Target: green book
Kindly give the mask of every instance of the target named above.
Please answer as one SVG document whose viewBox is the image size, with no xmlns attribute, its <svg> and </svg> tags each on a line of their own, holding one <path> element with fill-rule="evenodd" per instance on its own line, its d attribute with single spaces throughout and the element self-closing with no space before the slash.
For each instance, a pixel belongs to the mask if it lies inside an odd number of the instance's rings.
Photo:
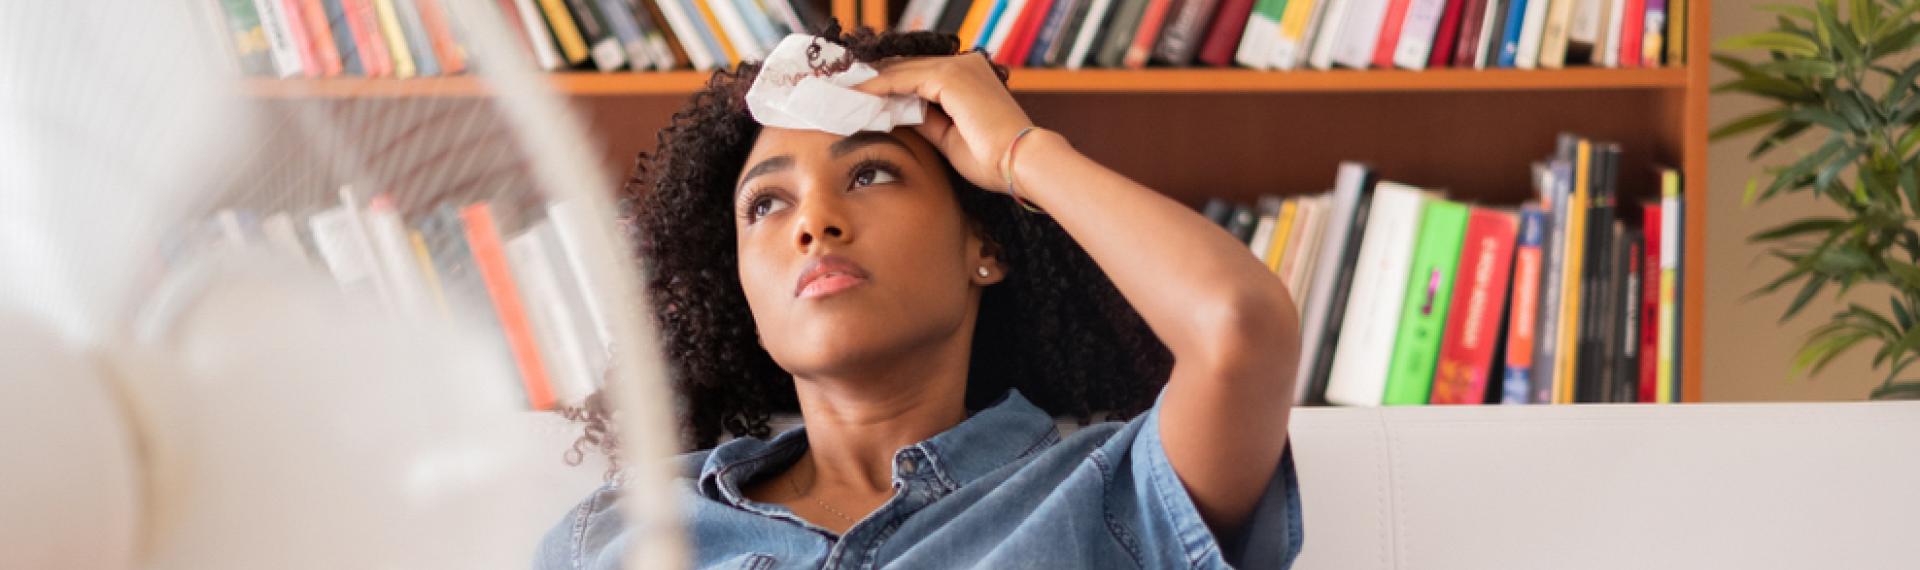
<svg viewBox="0 0 1920 570">
<path fill-rule="evenodd" d="M 1455 273 L 1469 216 L 1469 207 L 1456 202 L 1435 199 L 1425 203 L 1410 272 L 1383 399 L 1384 405 L 1420 405 L 1428 403 L 1455 278 Z"/>
</svg>

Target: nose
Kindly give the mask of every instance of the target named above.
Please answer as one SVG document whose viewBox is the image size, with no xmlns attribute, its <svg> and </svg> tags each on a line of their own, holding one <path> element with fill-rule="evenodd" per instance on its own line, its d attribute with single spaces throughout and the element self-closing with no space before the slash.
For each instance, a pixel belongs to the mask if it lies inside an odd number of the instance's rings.
<svg viewBox="0 0 1920 570">
<path fill-rule="evenodd" d="M 808 199 L 799 207 L 801 215 L 799 222 L 796 226 L 796 243 L 802 252 L 817 246 L 817 242 L 824 240 L 842 245 L 851 240 L 852 236 L 848 229 L 847 222 L 835 200 L 829 199 Z"/>
</svg>

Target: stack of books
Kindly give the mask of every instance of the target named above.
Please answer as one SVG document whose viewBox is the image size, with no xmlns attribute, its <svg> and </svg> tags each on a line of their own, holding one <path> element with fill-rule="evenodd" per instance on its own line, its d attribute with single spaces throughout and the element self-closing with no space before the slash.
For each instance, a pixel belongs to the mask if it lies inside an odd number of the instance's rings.
<svg viewBox="0 0 1920 570">
<path fill-rule="evenodd" d="M 439 319 L 486 328 L 501 355 L 509 355 L 528 409 L 549 410 L 559 406 L 577 406 L 599 386 L 610 365 L 608 322 L 590 290 L 577 230 L 592 220 L 571 202 L 552 202 L 536 214 L 544 216 L 510 228 L 487 200 L 460 206 L 444 205 L 420 214 L 402 212 L 388 194 L 365 197 L 350 187 L 342 187 L 337 205 L 298 213 L 221 209 L 201 231 L 179 238 L 165 247 L 166 259 L 187 259 L 210 250 L 263 250 L 324 269 L 349 297 L 375 302 L 394 318 L 412 322 Z"/>
<path fill-rule="evenodd" d="M 1537 197 L 1516 209 L 1467 204 L 1447 199 L 1442 193 L 1379 179 L 1365 164 L 1342 163 L 1333 190 L 1321 195 L 1261 198 L 1254 206 L 1211 200 L 1203 213 L 1240 239 L 1287 283 L 1301 309 L 1302 355 L 1297 377 L 1299 403 L 1362 406 L 1431 404 L 1680 402 L 1680 298 L 1682 226 L 1681 182 L 1678 171 L 1664 167 L 1642 179 L 1621 180 L 1618 145 L 1563 135 L 1553 156 L 1532 166 Z M 1658 198 L 1630 204 L 1618 201 L 1621 187 L 1659 187 Z"/>
<path fill-rule="evenodd" d="M 906 7 L 898 27 L 910 30 L 935 30 L 959 34 L 964 45 L 990 52 L 995 61 L 1012 67 L 1115 68 L 1198 65 L 1263 69 L 1398 68 L 1416 70 L 1437 67 L 1534 69 L 1581 65 L 1612 67 L 1656 67 L 1683 63 L 1684 0 L 1587 0 L 912 0 Z"/>
</svg>

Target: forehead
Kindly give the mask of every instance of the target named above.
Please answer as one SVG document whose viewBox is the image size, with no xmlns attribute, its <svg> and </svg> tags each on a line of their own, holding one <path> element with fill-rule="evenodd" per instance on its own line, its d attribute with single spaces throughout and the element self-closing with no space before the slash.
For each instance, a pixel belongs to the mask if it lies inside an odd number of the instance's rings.
<svg viewBox="0 0 1920 570">
<path fill-rule="evenodd" d="M 823 131 L 774 127 L 765 127 L 760 131 L 747 158 L 746 166 L 750 167 L 757 162 L 778 156 L 787 156 L 798 162 L 802 162 L 834 159 L 831 149 L 836 143 L 849 138 Z M 901 127 L 884 134 L 905 144 L 919 162 L 927 163 L 938 154 L 926 140 L 910 127 Z M 874 133 L 862 132 L 850 137 L 872 137 Z M 893 144 L 883 144 L 870 145 L 875 148 L 893 148 Z"/>
</svg>

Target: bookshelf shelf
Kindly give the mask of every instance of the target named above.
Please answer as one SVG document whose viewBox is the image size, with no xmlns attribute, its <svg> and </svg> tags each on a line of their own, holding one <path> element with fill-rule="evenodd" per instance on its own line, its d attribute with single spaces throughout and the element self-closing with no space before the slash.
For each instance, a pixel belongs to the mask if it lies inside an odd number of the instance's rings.
<svg viewBox="0 0 1920 570">
<path fill-rule="evenodd" d="M 1011 87 L 1015 92 L 1060 94 L 1083 93 L 1232 93 L 1578 91 L 1607 90 L 1678 90 L 1687 87 L 1686 68 L 1638 69 L 1602 69 L 1581 68 L 1557 70 L 1479 70 L 1261 71 L 1238 69 L 1063 70 L 1057 69 L 1018 69 L 1012 74 Z M 249 93 L 270 98 L 440 97 L 476 96 L 486 92 L 486 86 L 476 77 L 459 76 L 404 79 L 358 78 L 289 79 L 247 79 Z M 692 71 L 628 73 L 558 73 L 551 76 L 556 89 L 571 96 L 614 96 L 687 95 L 704 84 L 709 74 Z"/>
</svg>

